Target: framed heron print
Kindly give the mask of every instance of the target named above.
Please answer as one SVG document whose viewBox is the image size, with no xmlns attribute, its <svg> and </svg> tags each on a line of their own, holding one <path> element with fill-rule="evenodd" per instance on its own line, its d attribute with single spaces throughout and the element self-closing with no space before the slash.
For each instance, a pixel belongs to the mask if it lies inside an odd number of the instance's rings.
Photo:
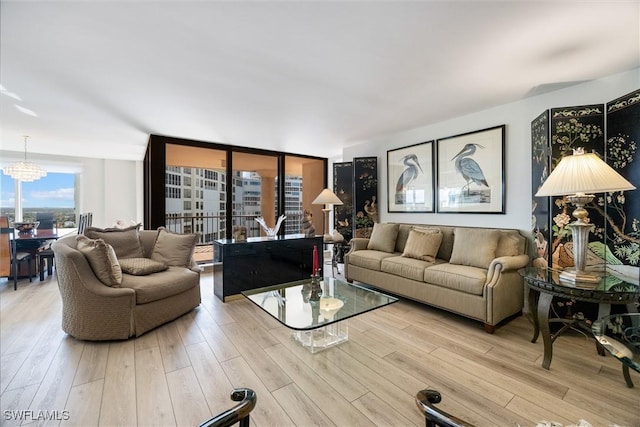
<svg viewBox="0 0 640 427">
<path fill-rule="evenodd" d="M 505 214 L 505 174 L 504 169 L 505 125 L 486 129 L 449 137 L 437 140 L 437 211 L 443 213 L 486 213 Z"/>
<path fill-rule="evenodd" d="M 434 212 L 434 172 L 433 168 L 434 140 L 410 146 L 387 151 L 387 164 L 388 212 L 404 212 L 425 213 Z"/>
</svg>

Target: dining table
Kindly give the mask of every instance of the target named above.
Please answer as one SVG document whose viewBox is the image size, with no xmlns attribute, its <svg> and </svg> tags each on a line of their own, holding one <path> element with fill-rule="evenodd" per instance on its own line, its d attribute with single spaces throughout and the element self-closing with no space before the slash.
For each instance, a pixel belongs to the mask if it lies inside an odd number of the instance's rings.
<svg viewBox="0 0 640 427">
<path fill-rule="evenodd" d="M 15 234 L 16 248 L 18 252 L 30 252 L 34 261 L 37 257 L 37 253 L 40 248 L 48 242 L 59 239 L 59 235 L 56 229 L 42 229 L 40 230 L 36 229 L 29 232 L 16 232 Z M 19 269 L 18 277 L 28 277 L 28 272 Z M 38 267 L 36 262 L 35 267 L 31 273 L 37 276 L 38 272 L 37 269 Z"/>
</svg>

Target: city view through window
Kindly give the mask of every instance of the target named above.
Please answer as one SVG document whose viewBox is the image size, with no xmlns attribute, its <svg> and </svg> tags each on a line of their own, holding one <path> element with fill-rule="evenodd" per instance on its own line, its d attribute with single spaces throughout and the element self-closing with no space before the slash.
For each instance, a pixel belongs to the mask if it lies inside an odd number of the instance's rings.
<svg viewBox="0 0 640 427">
<path fill-rule="evenodd" d="M 187 233 L 200 233 L 200 244 L 213 242 L 214 240 L 227 238 L 225 231 L 225 222 L 228 209 L 226 202 L 229 180 L 224 169 L 209 169 L 190 167 L 167 166 L 165 180 L 166 226 L 173 231 Z M 233 226 L 246 226 L 248 238 L 260 236 L 260 227 L 255 218 L 261 216 L 267 217 L 262 207 L 266 205 L 272 207 L 271 218 L 277 217 L 277 178 L 272 180 L 270 185 L 257 171 L 234 171 L 231 176 L 232 206 Z M 303 211 L 302 200 L 302 177 L 285 175 L 285 214 L 287 218 L 284 227 L 284 234 L 297 234 L 301 232 L 301 223 Z M 271 194 L 271 200 L 263 200 L 265 192 Z M 265 184 L 270 187 L 265 191 Z"/>
<path fill-rule="evenodd" d="M 59 228 L 75 228 L 76 224 L 75 193 L 75 174 L 69 173 L 54 173 L 50 172 L 44 177 L 32 182 L 22 182 L 22 222 L 35 221 L 37 214 L 46 213 L 52 213 Z M 16 219 L 16 194 L 15 181 L 9 176 L 0 173 L 1 190 L 0 195 L 0 215 L 7 217 L 11 225 Z"/>
</svg>

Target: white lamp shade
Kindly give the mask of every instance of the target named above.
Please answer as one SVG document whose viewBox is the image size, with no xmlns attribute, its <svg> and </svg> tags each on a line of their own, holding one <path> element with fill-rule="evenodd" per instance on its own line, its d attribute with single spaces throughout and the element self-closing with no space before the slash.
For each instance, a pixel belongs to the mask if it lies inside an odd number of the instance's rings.
<svg viewBox="0 0 640 427">
<path fill-rule="evenodd" d="M 581 149 L 576 149 L 573 155 L 563 157 L 560 162 L 554 169 L 535 195 L 536 197 L 570 195 L 578 193 L 588 194 L 617 191 L 632 190 L 637 188 L 624 178 L 602 160 L 595 153 L 586 153 Z"/>
<path fill-rule="evenodd" d="M 333 191 L 328 188 L 326 188 L 313 200 L 312 204 L 323 204 L 342 205 L 343 203 L 335 194 Z"/>
</svg>

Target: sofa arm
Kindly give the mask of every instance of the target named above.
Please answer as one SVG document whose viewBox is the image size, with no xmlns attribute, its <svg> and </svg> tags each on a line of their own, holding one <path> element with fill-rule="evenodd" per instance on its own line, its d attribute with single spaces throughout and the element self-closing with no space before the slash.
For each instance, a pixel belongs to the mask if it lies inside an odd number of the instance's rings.
<svg viewBox="0 0 640 427">
<path fill-rule="evenodd" d="M 520 269 L 528 265 L 530 261 L 530 256 L 523 254 L 522 255 L 512 256 L 505 256 L 494 259 L 490 265 L 487 274 L 487 284 L 495 283 L 498 279 L 501 272 Z"/>
<path fill-rule="evenodd" d="M 350 248 L 348 252 L 349 253 L 359 250 L 363 250 L 367 248 L 370 239 L 368 238 L 352 238 L 350 241 Z"/>
</svg>

